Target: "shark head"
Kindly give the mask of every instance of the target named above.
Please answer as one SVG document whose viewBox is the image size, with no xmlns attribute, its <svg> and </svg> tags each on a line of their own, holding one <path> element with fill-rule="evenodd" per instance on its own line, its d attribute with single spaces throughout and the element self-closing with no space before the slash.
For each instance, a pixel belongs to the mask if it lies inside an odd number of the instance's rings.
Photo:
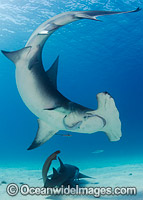
<svg viewBox="0 0 143 200">
<path fill-rule="evenodd" d="M 89 133 L 92 133 L 97 131 L 103 128 L 106 124 L 106 123 L 105 119 L 98 115 L 94 113 L 94 111 L 92 112 L 86 112 L 84 116 L 83 117 L 82 122 L 80 126 L 80 130 L 81 128 L 84 132 L 84 130 L 88 130 Z"/>
<path fill-rule="evenodd" d="M 63 123 L 67 131 L 68 130 L 75 130 L 76 132 L 89 133 L 93 133 L 98 131 L 102 131 L 105 132 L 108 137 L 110 141 L 118 141 L 122 135 L 121 130 L 121 123 L 119 117 L 119 113 L 116 107 L 115 102 L 112 96 L 107 92 L 102 92 L 97 95 L 98 106 L 97 110 L 90 110 L 83 108 L 85 109 L 76 109 L 76 111 L 72 110 L 70 114 L 66 115 L 63 120 Z"/>
<path fill-rule="evenodd" d="M 90 111 L 89 109 L 85 109 L 81 110 L 76 110 L 72 112 L 68 115 L 65 116 L 63 120 L 63 123 L 67 130 L 70 130 L 75 131 L 73 130 L 87 132 L 88 129 L 88 133 L 92 133 L 98 131 L 96 130 L 100 130 L 104 125 L 105 127 L 106 121 L 101 117 L 93 110 Z"/>
</svg>

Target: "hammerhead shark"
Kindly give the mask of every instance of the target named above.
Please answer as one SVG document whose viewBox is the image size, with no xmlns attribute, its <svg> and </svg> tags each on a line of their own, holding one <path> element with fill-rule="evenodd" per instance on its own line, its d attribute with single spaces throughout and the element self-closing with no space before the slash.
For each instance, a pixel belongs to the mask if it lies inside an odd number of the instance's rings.
<svg viewBox="0 0 143 200">
<path fill-rule="evenodd" d="M 51 165 L 52 161 L 57 159 L 57 155 L 61 152 L 59 151 L 57 151 L 48 157 L 43 166 L 42 172 L 42 176 L 44 185 L 44 187 L 58 187 L 62 186 L 62 185 L 66 187 L 66 186 L 71 185 L 69 186 L 74 187 L 77 181 L 82 178 L 92 178 L 90 177 L 85 175 L 79 172 L 79 168 L 75 166 L 68 164 L 63 164 L 63 163 L 59 157 L 58 158 L 60 163 L 60 167 L 56 170 L 57 169 L 53 168 L 53 174 L 47 176 L 47 174 Z"/>
<path fill-rule="evenodd" d="M 118 141 L 121 136 L 121 123 L 119 117 L 119 113 L 116 107 L 114 100 L 109 93 L 105 92 L 97 94 L 98 106 L 97 110 L 90 109 L 78 104 L 71 101 L 65 97 L 58 91 L 57 86 L 57 80 L 58 64 L 59 56 L 55 61 L 49 70 L 45 72 L 42 62 L 42 50 L 44 45 L 46 41 L 53 32 L 62 26 L 77 20 L 84 19 L 89 19 L 99 21 L 96 17 L 100 16 L 136 12 L 140 10 L 140 8 L 135 9 L 137 10 L 123 12 L 103 11 L 76 11 L 66 12 L 53 17 L 42 24 L 35 30 L 29 39 L 26 45 L 23 49 L 16 51 L 11 52 L 3 51 L 1 52 L 14 63 L 16 67 L 16 82 L 19 93 L 21 97 L 26 105 L 38 118 L 38 124 L 39 126 L 37 134 L 33 142 L 27 150 L 33 149 L 41 145 L 51 138 L 52 136 L 60 130 L 63 130 L 75 132 L 86 133 L 90 134 L 99 131 L 105 132 L 108 137 L 110 141 Z"/>
</svg>

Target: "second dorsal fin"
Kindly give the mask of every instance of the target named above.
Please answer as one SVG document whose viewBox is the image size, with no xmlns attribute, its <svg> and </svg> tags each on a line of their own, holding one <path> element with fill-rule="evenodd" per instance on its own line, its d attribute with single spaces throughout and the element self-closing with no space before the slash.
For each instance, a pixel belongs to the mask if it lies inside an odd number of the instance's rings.
<svg viewBox="0 0 143 200">
<path fill-rule="evenodd" d="M 58 55 L 56 59 L 48 71 L 46 72 L 49 79 L 54 87 L 57 89 L 57 77 L 58 69 L 59 57 Z"/>
</svg>

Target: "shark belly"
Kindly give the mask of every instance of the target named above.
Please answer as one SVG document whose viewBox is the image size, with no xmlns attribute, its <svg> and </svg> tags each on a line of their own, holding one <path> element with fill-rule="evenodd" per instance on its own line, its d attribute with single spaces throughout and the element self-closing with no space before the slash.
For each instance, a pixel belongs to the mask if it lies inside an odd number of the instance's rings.
<svg viewBox="0 0 143 200">
<path fill-rule="evenodd" d="M 16 82 L 19 93 L 23 101 L 30 111 L 40 119 L 46 123 L 50 124 L 50 125 L 55 127 L 59 129 L 64 129 L 63 122 L 62 120 L 64 115 L 60 112 L 57 112 L 53 110 L 49 111 L 43 109 L 47 107 L 47 106 L 52 107 L 54 106 L 52 105 L 59 102 L 55 102 L 55 98 L 50 95 L 48 95 L 48 92 L 44 90 L 46 88 L 43 88 L 41 82 L 39 82 L 39 79 L 36 79 L 32 71 L 21 67 L 17 67 L 16 70 Z"/>
</svg>

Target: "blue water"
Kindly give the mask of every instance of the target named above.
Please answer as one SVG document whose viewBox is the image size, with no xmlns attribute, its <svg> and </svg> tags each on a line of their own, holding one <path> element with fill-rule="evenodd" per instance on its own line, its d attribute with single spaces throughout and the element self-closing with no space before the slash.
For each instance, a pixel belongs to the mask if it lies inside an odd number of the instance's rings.
<svg viewBox="0 0 143 200">
<path fill-rule="evenodd" d="M 110 142 L 105 134 L 100 132 L 90 135 L 76 133 L 72 133 L 72 137 L 67 137 L 55 136 L 39 148 L 31 151 L 26 150 L 32 142 L 35 136 L 38 127 L 36 118 L 28 109 L 24 104 L 17 90 L 15 80 L 15 65 L 0 53 L 0 89 L 1 93 L 0 97 L 0 165 L 3 167 L 16 167 L 18 166 L 36 168 L 41 168 L 43 163 L 48 156 L 56 150 L 61 150 L 61 156 L 64 161 L 85 168 L 100 167 L 116 165 L 120 165 L 124 163 L 130 164 L 134 162 L 142 162 L 143 146 L 142 148 L 143 134 L 143 68 L 142 64 L 143 56 L 143 10 L 137 13 L 100 17 L 103 22 L 98 22 L 90 20 L 82 20 L 65 26 L 56 31 L 49 39 L 44 47 L 43 56 L 43 62 L 46 70 L 50 67 L 57 55 L 60 55 L 59 71 L 58 78 L 58 90 L 65 96 L 71 100 L 82 105 L 95 109 L 97 108 L 96 94 L 107 90 L 114 98 L 119 111 L 122 124 L 122 137 L 120 141 L 116 142 Z M 0 9 L 0 49 L 11 51 L 20 49 L 24 47 L 26 42 L 34 30 L 43 22 L 49 18 L 62 12 L 76 10 L 113 10 L 117 11 L 128 10 L 135 10 L 138 6 L 143 7 L 142 1 L 130 1 L 124 0 L 120 1 L 112 0 L 96 0 L 78 1 L 72 0 L 68 1 L 64 0 L 60 1 L 47 0 L 23 0 L 25 1 L 11 0 L 6 1 L 1 0 Z M 105 152 L 98 154 L 91 153 L 101 149 Z"/>
</svg>

